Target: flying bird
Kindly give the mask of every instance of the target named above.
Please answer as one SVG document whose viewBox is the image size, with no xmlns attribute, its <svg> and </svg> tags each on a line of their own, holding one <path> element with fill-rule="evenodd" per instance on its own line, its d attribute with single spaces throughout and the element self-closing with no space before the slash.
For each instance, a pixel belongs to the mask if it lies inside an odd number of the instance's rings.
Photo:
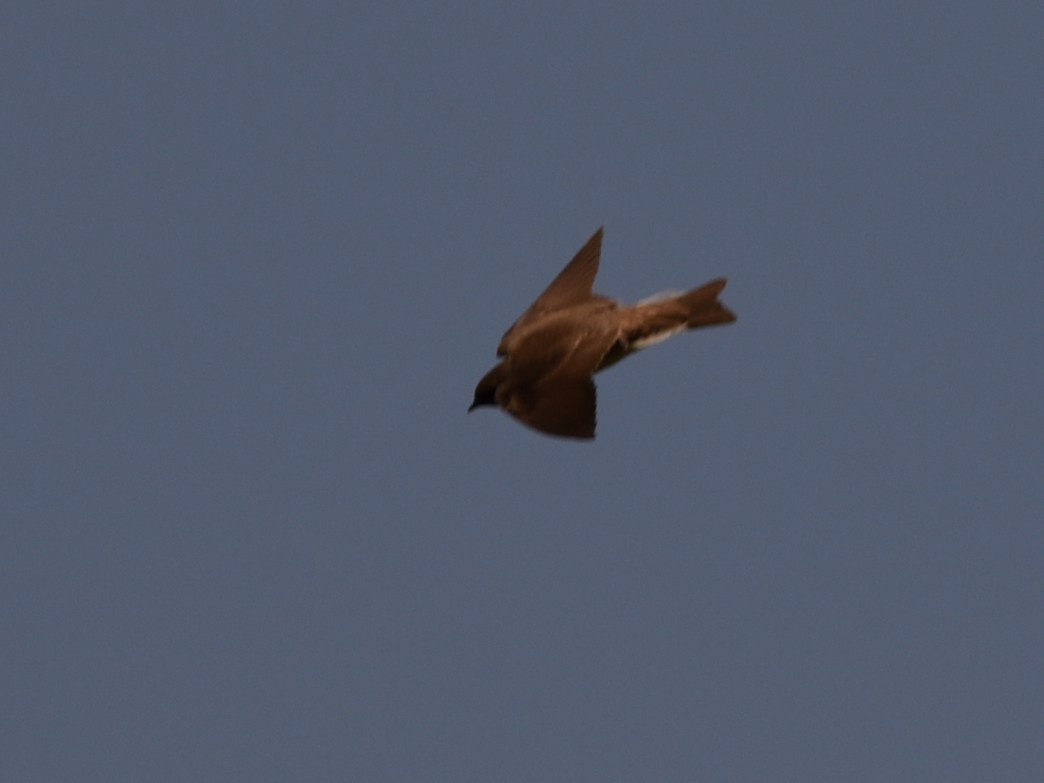
<svg viewBox="0 0 1044 783">
<path fill-rule="evenodd" d="M 600 258 L 603 231 L 600 227 L 555 279 L 503 335 L 496 353 L 502 360 L 478 382 L 469 412 L 480 406 L 498 406 L 528 426 L 549 435 L 580 439 L 594 439 L 596 423 L 596 390 L 593 375 L 637 351 L 689 329 L 729 323 L 737 317 L 717 299 L 727 282 L 723 277 L 686 292 L 664 292 L 629 306 L 592 292 Z"/>
</svg>

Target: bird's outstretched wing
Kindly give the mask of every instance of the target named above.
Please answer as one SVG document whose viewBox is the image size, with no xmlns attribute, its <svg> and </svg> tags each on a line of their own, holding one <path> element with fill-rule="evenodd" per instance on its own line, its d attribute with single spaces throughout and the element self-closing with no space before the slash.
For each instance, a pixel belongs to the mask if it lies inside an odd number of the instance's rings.
<svg viewBox="0 0 1044 783">
<path fill-rule="evenodd" d="M 542 432 L 556 436 L 589 440 L 595 437 L 596 419 L 596 387 L 592 378 L 580 379 L 556 379 L 516 389 L 513 394 L 511 403 L 507 409 L 510 414 L 526 425 Z"/>
<path fill-rule="evenodd" d="M 593 284 L 598 271 L 603 233 L 601 226 L 561 272 L 504 334 L 497 350 L 497 355 L 502 356 L 507 353 L 512 334 L 540 315 L 596 298 L 593 292 Z"/>
</svg>

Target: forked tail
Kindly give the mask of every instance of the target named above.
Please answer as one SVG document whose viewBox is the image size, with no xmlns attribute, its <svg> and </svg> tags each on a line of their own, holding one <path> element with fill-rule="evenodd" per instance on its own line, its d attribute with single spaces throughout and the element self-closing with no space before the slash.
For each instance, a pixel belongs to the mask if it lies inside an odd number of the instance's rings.
<svg viewBox="0 0 1044 783">
<path fill-rule="evenodd" d="M 735 315 L 717 298 L 726 285 L 726 278 L 719 278 L 679 296 L 675 301 L 684 306 L 687 320 L 686 325 L 689 329 L 733 322 L 737 319 Z"/>
<path fill-rule="evenodd" d="M 611 352 L 602 366 L 609 366 L 626 354 L 650 346 L 688 329 L 729 323 L 735 321 L 737 317 L 717 298 L 727 282 L 721 278 L 684 293 L 664 292 L 643 300 L 633 307 L 621 311 L 624 318 L 622 326 L 625 337 L 623 352 L 616 356 Z"/>
</svg>

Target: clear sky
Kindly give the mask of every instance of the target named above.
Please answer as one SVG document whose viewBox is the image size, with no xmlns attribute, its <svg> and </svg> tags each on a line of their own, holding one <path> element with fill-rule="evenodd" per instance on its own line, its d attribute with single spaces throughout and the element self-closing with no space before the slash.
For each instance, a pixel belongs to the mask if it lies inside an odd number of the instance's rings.
<svg viewBox="0 0 1044 783">
<path fill-rule="evenodd" d="M 0 14 L 1 391 L 0 778 L 6 781 L 1044 781 L 1044 73 L 1039 2 L 867 3 L 18 3 Z M 502 333 L 600 224 L 606 231 L 598 291 L 627 301 L 725 276 L 736 325 L 679 336 L 599 375 L 599 439 L 582 444 L 542 437 L 493 409 L 464 413 Z"/>
</svg>

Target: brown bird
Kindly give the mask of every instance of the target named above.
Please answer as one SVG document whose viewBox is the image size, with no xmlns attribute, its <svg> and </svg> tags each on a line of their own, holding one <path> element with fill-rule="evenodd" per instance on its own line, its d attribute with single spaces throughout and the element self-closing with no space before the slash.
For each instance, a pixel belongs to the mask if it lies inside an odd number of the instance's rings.
<svg viewBox="0 0 1044 783">
<path fill-rule="evenodd" d="M 553 436 L 594 439 L 596 422 L 596 387 L 592 376 L 630 354 L 689 329 L 733 322 L 737 317 L 717 299 L 727 282 L 722 277 L 685 293 L 671 292 L 656 295 L 629 307 L 592 291 L 599 264 L 603 232 L 600 227 L 557 277 L 505 333 L 496 352 L 503 359 L 478 382 L 469 412 L 480 406 L 498 406 L 528 426 Z"/>
</svg>

